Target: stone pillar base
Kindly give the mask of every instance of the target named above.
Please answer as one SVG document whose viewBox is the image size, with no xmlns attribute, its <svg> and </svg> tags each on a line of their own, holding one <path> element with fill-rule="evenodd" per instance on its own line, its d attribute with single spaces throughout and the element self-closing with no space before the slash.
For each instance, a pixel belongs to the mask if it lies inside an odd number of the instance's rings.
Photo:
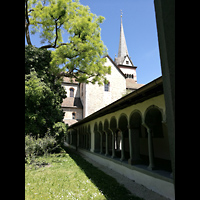
<svg viewBox="0 0 200 200">
<path fill-rule="evenodd" d="M 153 170 L 155 170 L 155 166 L 153 166 L 149 165 L 147 168 L 152 171 Z"/>
<path fill-rule="evenodd" d="M 111 158 L 116 158 L 117 156 L 116 155 L 112 155 Z"/>
<path fill-rule="evenodd" d="M 133 165 L 137 164 L 141 164 L 141 160 L 138 159 L 136 160 L 130 158 L 129 160 L 128 158 L 128 164 Z"/>
</svg>

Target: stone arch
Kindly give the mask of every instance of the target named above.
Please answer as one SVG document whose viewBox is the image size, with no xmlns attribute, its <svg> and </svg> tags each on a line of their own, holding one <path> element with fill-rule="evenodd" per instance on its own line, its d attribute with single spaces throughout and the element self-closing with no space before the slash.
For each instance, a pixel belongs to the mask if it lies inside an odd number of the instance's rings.
<svg viewBox="0 0 200 200">
<path fill-rule="evenodd" d="M 117 121 L 115 116 L 112 116 L 110 120 L 110 129 L 112 133 L 112 158 L 118 157 L 121 158 L 121 152 L 119 152 L 119 145 L 117 143 L 117 137 L 119 130 L 117 127 Z"/>
<path fill-rule="evenodd" d="M 118 128 L 122 131 L 127 130 L 128 124 L 128 118 L 126 114 L 122 113 L 119 118 L 118 123 Z"/>
<path fill-rule="evenodd" d="M 114 115 L 112 118 L 111 116 L 110 125 L 110 129 L 115 132 L 117 129 L 117 121 Z"/>
<path fill-rule="evenodd" d="M 159 106 L 154 105 L 150 105 L 152 106 L 147 107 L 144 113 L 144 120 L 146 117 L 146 115 L 148 111 L 152 109 L 156 109 L 160 111 L 162 117 L 162 121 L 164 118 L 164 114 L 163 109 L 158 107 Z"/>
<path fill-rule="evenodd" d="M 136 109 L 135 110 L 134 109 L 130 115 L 129 120 L 129 137 L 130 155 L 130 159 L 128 160 L 129 164 L 135 164 L 140 163 L 140 141 L 142 126 L 142 115 L 140 111 Z M 143 142 L 142 140 L 141 142 Z"/>
<path fill-rule="evenodd" d="M 151 105 L 146 109 L 145 114 L 144 122 L 148 129 L 148 141 L 149 147 L 148 145 L 149 151 L 149 169 L 153 169 L 155 168 L 159 169 L 163 169 L 171 171 L 171 163 L 170 159 L 163 158 L 163 155 L 169 154 L 169 146 L 165 143 L 168 142 L 168 138 L 164 137 L 163 126 L 163 110 L 158 107 L 159 106 Z"/>
<path fill-rule="evenodd" d="M 94 127 L 94 132 L 97 132 L 98 130 L 98 125 L 96 121 Z"/>
<path fill-rule="evenodd" d="M 161 109 L 158 107 L 154 105 L 152 105 L 148 107 L 145 112 L 144 117 L 144 121 L 146 125 L 150 128 L 152 132 L 152 136 L 155 137 L 163 137 L 162 123 L 163 119 L 163 113 L 162 109 Z"/>
<path fill-rule="evenodd" d="M 118 129 L 119 127 L 121 134 L 120 132 L 121 136 L 121 158 L 122 162 L 124 160 L 128 160 L 130 156 L 129 143 L 128 125 L 128 118 L 126 114 L 122 113 L 119 118 L 118 123 Z M 119 139 L 118 140 L 119 142 Z"/>
<path fill-rule="evenodd" d="M 99 123 L 99 129 L 98 129 L 101 133 L 103 130 L 103 125 L 101 121 Z"/>
<path fill-rule="evenodd" d="M 130 128 L 137 128 L 141 126 L 142 122 L 142 114 L 139 110 L 135 109 L 130 115 L 129 120 L 129 124 Z"/>
<path fill-rule="evenodd" d="M 154 138 L 156 134 L 154 134 L 158 132 L 158 129 L 160 133 L 161 132 L 160 127 L 161 127 L 161 123 L 162 119 L 161 118 L 162 116 L 160 111 L 158 107 L 154 105 L 150 105 L 146 110 L 144 114 L 144 122 L 145 126 L 147 129 L 148 135 L 148 156 L 149 164 L 148 168 L 151 170 L 155 169 L 155 142 Z"/>
<path fill-rule="evenodd" d="M 105 119 L 104 124 L 104 130 L 107 131 L 108 131 L 109 127 L 109 124 L 108 119 Z"/>
</svg>

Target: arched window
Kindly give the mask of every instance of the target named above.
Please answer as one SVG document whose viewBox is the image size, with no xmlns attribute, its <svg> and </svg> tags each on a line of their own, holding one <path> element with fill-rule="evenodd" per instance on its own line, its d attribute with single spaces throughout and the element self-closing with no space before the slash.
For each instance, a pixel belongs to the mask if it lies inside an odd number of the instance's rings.
<svg viewBox="0 0 200 200">
<path fill-rule="evenodd" d="M 74 97 L 74 88 L 70 88 L 70 97 Z"/>
<path fill-rule="evenodd" d="M 72 114 L 72 119 L 76 119 L 76 113 L 74 111 Z"/>
</svg>

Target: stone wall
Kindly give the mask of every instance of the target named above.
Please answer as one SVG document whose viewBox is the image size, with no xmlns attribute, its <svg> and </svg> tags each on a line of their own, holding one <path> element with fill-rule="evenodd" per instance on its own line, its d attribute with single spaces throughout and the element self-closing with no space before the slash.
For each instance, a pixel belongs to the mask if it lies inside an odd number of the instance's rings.
<svg viewBox="0 0 200 200">
<path fill-rule="evenodd" d="M 86 93 L 86 101 L 83 105 L 83 108 L 85 105 L 85 109 L 84 116 L 82 117 L 86 117 L 96 111 L 121 98 L 123 93 L 125 93 L 126 87 L 126 82 L 125 78 L 109 59 L 107 56 L 107 61 L 104 66 L 111 66 L 111 75 L 106 75 L 106 76 L 110 83 L 110 87 L 109 91 L 104 91 L 104 85 L 102 86 L 98 86 L 98 84 L 87 84 L 84 89 Z"/>
<path fill-rule="evenodd" d="M 64 112 L 65 113 L 63 121 L 67 124 L 68 123 L 70 125 L 82 119 L 83 112 L 81 108 L 62 108 L 62 109 Z M 75 113 L 75 120 L 72 120 L 72 113 Z"/>
</svg>

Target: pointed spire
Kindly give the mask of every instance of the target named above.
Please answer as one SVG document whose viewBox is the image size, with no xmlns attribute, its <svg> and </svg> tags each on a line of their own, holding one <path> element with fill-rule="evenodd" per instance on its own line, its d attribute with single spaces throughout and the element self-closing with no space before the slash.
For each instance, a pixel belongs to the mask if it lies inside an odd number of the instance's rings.
<svg viewBox="0 0 200 200">
<path fill-rule="evenodd" d="M 123 30 L 122 15 L 123 14 L 121 9 L 121 18 L 120 33 L 120 39 L 119 43 L 118 56 L 116 60 L 117 65 L 118 64 L 121 64 L 124 58 L 124 56 L 128 55 L 128 51 L 125 38 L 124 29 Z"/>
</svg>

